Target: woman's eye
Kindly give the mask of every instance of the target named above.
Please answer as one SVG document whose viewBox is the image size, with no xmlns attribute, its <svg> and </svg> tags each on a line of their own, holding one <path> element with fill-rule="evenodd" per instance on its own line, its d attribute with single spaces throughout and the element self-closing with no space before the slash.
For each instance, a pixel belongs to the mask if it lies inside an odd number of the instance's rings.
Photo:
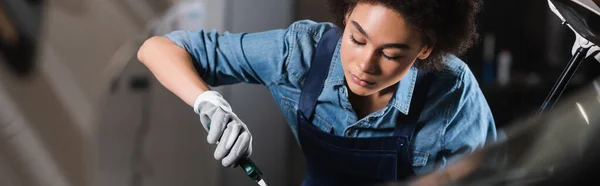
<svg viewBox="0 0 600 186">
<path fill-rule="evenodd" d="M 352 42 L 356 44 L 361 46 L 364 45 L 366 44 L 364 42 L 360 42 L 355 39 L 354 36 L 351 35 L 350 38 Z"/>
<path fill-rule="evenodd" d="M 382 53 L 382 57 L 383 56 L 388 59 L 391 60 L 397 60 L 401 58 L 402 56 L 399 55 L 395 56 L 391 56 L 387 55 L 384 53 Z"/>
</svg>

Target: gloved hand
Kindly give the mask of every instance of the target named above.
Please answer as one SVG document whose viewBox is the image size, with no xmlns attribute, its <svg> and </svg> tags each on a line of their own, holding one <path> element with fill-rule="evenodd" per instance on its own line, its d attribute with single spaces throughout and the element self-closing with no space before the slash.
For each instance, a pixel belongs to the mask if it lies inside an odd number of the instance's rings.
<svg viewBox="0 0 600 186">
<path fill-rule="evenodd" d="M 227 101 L 223 98 L 221 94 L 215 91 L 206 91 L 198 96 L 194 104 L 194 110 L 200 117 L 201 123 L 208 132 L 207 140 L 209 144 L 218 144 L 214 154 L 214 159 L 221 161 L 222 165 L 226 167 L 237 167 L 237 160 L 244 157 L 250 156 L 252 152 L 252 137 L 246 125 L 233 113 L 231 108 Z"/>
</svg>

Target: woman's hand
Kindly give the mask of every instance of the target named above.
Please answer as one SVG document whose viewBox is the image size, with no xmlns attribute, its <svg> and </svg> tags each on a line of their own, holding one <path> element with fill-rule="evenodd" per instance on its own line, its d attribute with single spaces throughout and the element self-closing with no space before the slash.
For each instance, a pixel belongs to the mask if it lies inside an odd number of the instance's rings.
<svg viewBox="0 0 600 186">
<path fill-rule="evenodd" d="M 250 156 L 252 152 L 252 137 L 247 127 L 232 111 L 230 106 L 218 92 L 214 91 L 206 91 L 198 96 L 194 104 L 194 111 L 200 116 L 200 120 L 202 124 L 208 132 L 207 141 L 211 144 L 218 144 L 214 154 L 215 160 L 220 160 L 223 166 L 228 167 L 236 167 L 237 160 L 244 157 Z"/>
</svg>

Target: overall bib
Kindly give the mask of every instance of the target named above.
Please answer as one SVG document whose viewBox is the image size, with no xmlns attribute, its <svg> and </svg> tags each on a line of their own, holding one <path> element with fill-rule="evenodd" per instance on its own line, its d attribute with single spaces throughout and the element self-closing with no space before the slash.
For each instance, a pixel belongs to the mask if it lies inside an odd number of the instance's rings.
<svg viewBox="0 0 600 186">
<path fill-rule="evenodd" d="M 353 138 L 333 135 L 319 129 L 311 123 L 316 105 L 317 99 L 322 91 L 334 51 L 339 40 L 341 31 L 337 28 L 332 28 L 326 32 L 318 44 L 316 52 L 311 62 L 311 66 L 302 88 L 297 112 L 298 128 L 298 139 L 306 160 L 307 171 L 303 186 L 356 185 L 377 184 L 385 182 L 404 180 L 414 174 L 412 167 L 412 151 L 410 147 L 410 143 L 417 124 L 417 120 L 425 102 L 431 74 L 427 74 L 419 70 L 416 86 L 411 100 L 410 111 L 408 115 L 401 114 L 395 129 L 393 136 L 385 137 Z"/>
</svg>

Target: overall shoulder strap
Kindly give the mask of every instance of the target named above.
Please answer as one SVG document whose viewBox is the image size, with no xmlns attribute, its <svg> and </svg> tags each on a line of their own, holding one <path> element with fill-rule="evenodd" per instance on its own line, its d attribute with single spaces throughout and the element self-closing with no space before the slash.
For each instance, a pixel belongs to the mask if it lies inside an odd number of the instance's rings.
<svg viewBox="0 0 600 186">
<path fill-rule="evenodd" d="M 305 78 L 301 92 L 299 103 L 299 108 L 303 118 L 311 119 L 318 98 L 323 88 L 326 77 L 327 77 L 333 54 L 335 50 L 340 37 L 341 30 L 336 27 L 333 27 L 324 33 L 317 45 L 316 51 L 312 59 L 310 68 Z"/>
</svg>

